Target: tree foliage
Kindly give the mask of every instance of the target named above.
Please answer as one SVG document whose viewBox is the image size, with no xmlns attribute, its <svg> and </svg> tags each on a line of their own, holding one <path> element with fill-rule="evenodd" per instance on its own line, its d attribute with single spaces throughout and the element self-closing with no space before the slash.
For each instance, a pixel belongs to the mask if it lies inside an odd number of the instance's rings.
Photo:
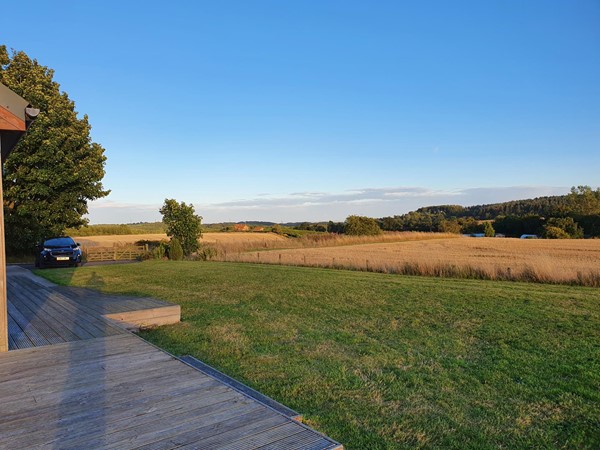
<svg viewBox="0 0 600 450">
<path fill-rule="evenodd" d="M 172 260 L 179 261 L 183 260 L 184 254 L 182 246 L 178 238 L 174 237 L 173 237 L 170 242 L 169 249 L 169 258 Z"/>
<path fill-rule="evenodd" d="M 382 232 L 376 220 L 372 218 L 362 216 L 352 215 L 348 216 L 345 222 L 345 233 L 348 235 L 377 235 Z"/>
<path fill-rule="evenodd" d="M 532 199 L 511 201 L 502 203 L 464 207 L 457 205 L 442 205 L 425 207 L 405 214 L 378 219 L 381 229 L 388 231 L 457 231 L 460 226 L 460 232 L 467 234 L 486 233 L 485 222 L 492 220 L 495 232 L 514 237 L 529 234 L 547 235 L 546 228 L 553 228 L 551 232 L 552 236 L 567 236 L 575 238 L 584 236 L 596 237 L 600 236 L 600 187 L 594 190 L 589 186 L 578 186 L 572 188 L 569 194 L 561 196 L 541 197 Z M 565 233 L 559 233 L 554 229 L 561 229 Z M 487 229 L 489 235 L 491 230 Z"/>
<path fill-rule="evenodd" d="M 501 233 L 510 237 L 519 237 L 524 234 L 534 235 L 539 233 L 543 226 L 544 221 L 542 217 L 535 215 L 528 215 L 520 217 L 515 216 L 499 217 L 495 219 L 493 226 L 497 233 Z"/>
<path fill-rule="evenodd" d="M 495 235 L 495 231 L 493 226 L 491 222 L 485 222 L 484 225 L 484 233 L 485 237 L 494 237 Z"/>
<path fill-rule="evenodd" d="M 577 187 L 572 187 L 570 192 L 567 196 L 571 212 L 576 215 L 600 215 L 600 188 L 594 190 L 589 186 L 579 186 Z"/>
<path fill-rule="evenodd" d="M 552 238 L 556 238 L 557 230 L 560 230 L 564 233 L 561 233 L 562 237 L 560 238 L 575 238 L 575 239 L 583 237 L 583 231 L 581 227 L 576 223 L 572 217 L 566 217 L 564 218 L 549 218 L 544 227 L 544 236 L 549 238 L 552 234 Z"/>
<path fill-rule="evenodd" d="M 166 233 L 169 237 L 177 239 L 181 245 L 184 255 L 187 256 L 197 251 L 199 247 L 198 239 L 202 236 L 201 227 L 201 217 L 195 214 L 194 208 L 192 204 L 180 203 L 173 199 L 166 199 L 160 211 L 163 217 L 163 222 L 166 227 Z"/>
<path fill-rule="evenodd" d="M 544 228 L 543 237 L 547 239 L 569 239 L 570 237 L 568 233 L 567 233 L 562 229 L 558 227 L 546 225 Z"/>
<path fill-rule="evenodd" d="M 329 221 L 326 228 L 326 231 L 330 233 L 343 234 L 345 231 L 345 223 L 343 222 L 337 222 Z"/>
<path fill-rule="evenodd" d="M 106 158 L 102 147 L 91 140 L 90 133 L 91 128 L 86 114 L 80 119 L 75 110 L 75 104 L 53 79 L 54 71 L 29 58 L 24 52 L 8 52 L 5 46 L 0 46 L 0 82 L 24 98 L 41 111 L 37 118 L 4 163 L 4 203 L 7 249 L 11 253 L 30 251 L 34 244 L 47 237 L 61 235 L 66 228 L 78 227 L 88 222 L 83 217 L 88 211 L 88 202 L 108 195 L 101 182 L 105 173 L 104 169 Z"/>
<path fill-rule="evenodd" d="M 569 210 L 569 201 L 566 196 L 548 196 L 531 199 L 517 200 L 492 204 L 476 205 L 465 207 L 454 205 L 444 205 L 419 208 L 416 212 L 433 214 L 442 213 L 448 217 L 470 217 L 480 220 L 492 220 L 499 216 L 518 216 L 531 215 L 548 216 L 565 215 Z"/>
</svg>

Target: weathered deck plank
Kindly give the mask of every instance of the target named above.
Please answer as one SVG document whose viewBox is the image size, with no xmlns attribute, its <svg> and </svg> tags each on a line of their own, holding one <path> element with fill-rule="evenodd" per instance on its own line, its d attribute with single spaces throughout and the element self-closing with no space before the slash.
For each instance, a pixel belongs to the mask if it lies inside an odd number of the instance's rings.
<svg viewBox="0 0 600 450">
<path fill-rule="evenodd" d="M 4 399 L 0 413 L 0 448 L 173 448 L 179 446 L 194 448 L 254 448 L 276 442 L 296 435 L 308 444 L 324 439 L 326 444 L 318 448 L 328 448 L 331 442 L 314 432 L 218 381 L 196 370 L 133 335 L 125 334 L 108 337 L 15 351 L 0 355 L 0 398 Z M 314 433 L 311 439 L 305 436 L 307 432 Z"/>
<path fill-rule="evenodd" d="M 93 337 L 101 337 L 111 335 L 119 332 L 118 327 L 108 322 L 108 320 L 97 314 L 86 307 L 74 304 L 65 297 L 50 290 L 40 290 L 36 293 L 41 296 L 45 301 L 54 303 L 55 305 L 68 313 L 74 314 L 77 318 L 77 322 L 91 333 Z M 14 300 L 11 295 L 11 290 L 8 290 L 8 297 L 9 303 L 13 305 L 17 308 L 20 307 L 18 301 Z M 28 291 L 36 295 L 35 291 L 30 291 L 28 287 L 24 286 L 20 286 L 21 289 Z"/>
<path fill-rule="evenodd" d="M 17 303 L 26 307 L 30 310 L 35 312 L 39 316 L 54 330 L 67 341 L 78 340 L 84 338 L 91 338 L 93 336 L 73 322 L 73 318 L 61 311 L 55 308 L 52 303 L 44 302 L 38 302 L 21 292 L 12 292 L 12 304 Z M 77 334 L 78 329 L 80 333 Z"/>
<path fill-rule="evenodd" d="M 155 326 L 174 323 L 180 321 L 180 307 L 150 298 L 123 297 L 102 294 L 88 289 L 56 286 L 33 275 L 28 270 L 12 266 L 7 272 L 9 315 L 12 319 L 12 327 L 9 331 L 9 349 L 48 345 L 68 341 L 102 337 L 120 334 L 124 328 L 135 329 L 141 326 Z"/>
<path fill-rule="evenodd" d="M 68 340 L 88 339 L 95 337 L 78 323 L 77 315 L 60 307 L 54 302 L 45 300 L 38 295 L 34 295 L 13 282 L 9 280 L 9 290 L 11 299 L 11 303 L 17 305 L 22 303 L 37 311 L 42 312 L 42 316 L 48 320 L 53 322 L 60 331 L 60 333 L 73 338 Z"/>
<path fill-rule="evenodd" d="M 231 449 L 282 448 L 314 450 L 338 448 L 339 444 L 259 402 L 211 375 L 195 369 L 111 322 L 105 316 L 110 314 L 129 319 L 129 312 L 143 305 L 141 319 L 160 318 L 165 303 L 152 299 L 129 298 L 121 305 L 115 295 L 106 300 L 100 293 L 86 298 L 86 290 L 72 291 L 56 288 L 47 283 L 36 284 L 34 276 L 9 277 L 9 344 L 14 350 L 0 355 L 0 448 L 123 449 L 137 448 L 154 449 L 188 448 L 201 449 Z M 175 314 L 167 305 L 165 314 Z"/>
<path fill-rule="evenodd" d="M 9 341 L 12 341 L 16 347 L 8 347 L 11 348 L 28 348 L 34 346 L 30 339 L 28 338 L 20 327 L 15 321 L 9 314 L 8 317 L 8 323 Z"/>
<path fill-rule="evenodd" d="M 50 343 L 37 328 L 38 321 L 30 322 L 20 309 L 17 309 L 10 300 L 7 307 L 8 314 L 12 319 L 20 328 L 27 338 L 36 346 L 48 345 Z"/>
</svg>

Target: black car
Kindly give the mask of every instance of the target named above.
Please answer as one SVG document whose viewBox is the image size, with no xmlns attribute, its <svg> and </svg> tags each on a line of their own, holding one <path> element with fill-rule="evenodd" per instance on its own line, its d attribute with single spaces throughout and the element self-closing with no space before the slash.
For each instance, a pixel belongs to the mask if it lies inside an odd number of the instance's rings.
<svg viewBox="0 0 600 450">
<path fill-rule="evenodd" d="M 77 266 L 81 264 L 82 254 L 79 243 L 77 243 L 70 237 L 59 237 L 48 239 L 38 246 L 38 252 L 36 255 L 35 266 L 41 268 L 52 266 Z"/>
</svg>

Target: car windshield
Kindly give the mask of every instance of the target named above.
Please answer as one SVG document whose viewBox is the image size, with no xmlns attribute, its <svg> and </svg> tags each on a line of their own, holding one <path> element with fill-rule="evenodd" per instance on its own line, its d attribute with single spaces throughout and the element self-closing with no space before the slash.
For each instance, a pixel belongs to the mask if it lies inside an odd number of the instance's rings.
<svg viewBox="0 0 600 450">
<path fill-rule="evenodd" d="M 44 247 L 52 248 L 65 247 L 70 247 L 75 245 L 75 243 L 72 238 L 68 237 L 62 237 L 58 238 L 55 238 L 47 240 L 44 243 Z"/>
</svg>

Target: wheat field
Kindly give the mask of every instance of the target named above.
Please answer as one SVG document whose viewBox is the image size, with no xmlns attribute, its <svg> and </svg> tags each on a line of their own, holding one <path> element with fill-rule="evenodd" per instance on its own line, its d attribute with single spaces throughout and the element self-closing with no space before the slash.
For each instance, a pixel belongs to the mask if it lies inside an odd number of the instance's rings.
<svg viewBox="0 0 600 450">
<path fill-rule="evenodd" d="M 236 261 L 346 268 L 392 273 L 400 273 L 420 275 L 461 276 L 479 278 L 568 283 L 595 285 L 600 284 L 600 240 L 529 240 L 505 238 L 472 238 L 462 237 L 394 242 L 315 248 L 308 248 L 232 253 L 226 255 L 228 260 Z"/>
<path fill-rule="evenodd" d="M 220 244 L 253 248 L 262 248 L 271 246 L 275 243 L 281 243 L 281 247 L 288 240 L 284 237 L 271 233 L 250 232 L 238 233 L 224 233 L 217 232 L 213 233 L 203 233 L 200 243 L 211 244 Z M 156 234 L 109 235 L 74 237 L 76 241 L 81 243 L 85 247 L 106 247 L 131 245 L 138 241 L 160 241 L 169 239 L 166 234 L 162 233 Z"/>
<path fill-rule="evenodd" d="M 437 233 L 387 233 L 377 236 L 350 236 L 326 234 L 307 235 L 300 238 L 288 238 L 272 233 L 245 232 L 241 233 L 204 233 L 200 243 L 215 249 L 212 259 L 223 261 L 246 262 L 341 268 L 403 274 L 560 283 L 600 286 L 600 240 L 560 240 L 496 238 L 469 238 L 456 235 Z M 133 235 L 112 235 L 74 238 L 85 247 L 105 247 L 130 245 L 140 240 L 159 241 L 168 239 L 165 234 L 137 234 Z"/>
</svg>

